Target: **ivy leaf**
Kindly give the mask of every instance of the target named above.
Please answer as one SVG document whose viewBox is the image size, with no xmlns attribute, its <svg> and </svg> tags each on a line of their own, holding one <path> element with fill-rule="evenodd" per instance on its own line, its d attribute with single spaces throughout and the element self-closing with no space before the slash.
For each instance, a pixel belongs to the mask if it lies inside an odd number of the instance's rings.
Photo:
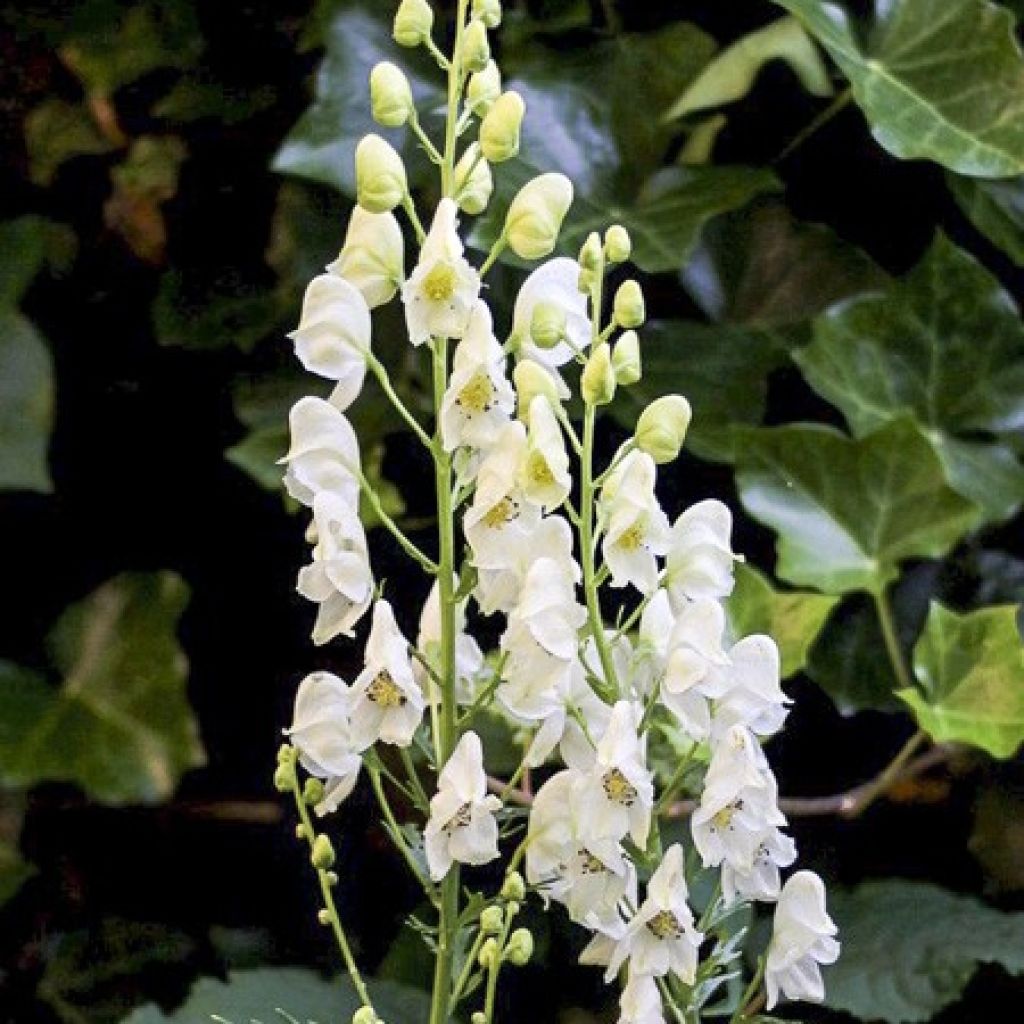
<svg viewBox="0 0 1024 1024">
<path fill-rule="evenodd" d="M 196 1024 L 213 1019 L 243 1024 L 258 1021 L 265 1023 L 292 1018 L 305 1023 L 349 1020 L 361 1003 L 347 978 L 327 980 L 310 971 L 294 968 L 261 968 L 232 973 L 225 982 L 205 977 L 197 983 L 185 1004 L 176 1012 L 166 1014 L 154 1006 L 143 1007 L 127 1017 L 122 1024 Z M 392 982 L 369 982 L 369 988 L 375 1007 L 382 1018 L 391 1021 L 425 1020 L 429 1015 L 431 997 L 425 992 Z"/>
<path fill-rule="evenodd" d="M 104 154 L 115 148 L 114 143 L 101 133 L 94 119 L 83 105 L 70 103 L 57 97 L 47 97 L 27 115 L 24 122 L 24 135 L 29 164 L 29 175 L 33 184 L 46 188 L 52 184 L 61 166 L 74 157 Z"/>
<path fill-rule="evenodd" d="M 1010 758 L 1024 741 L 1024 645 L 1017 627 L 1017 606 L 1008 605 L 985 608 L 963 616 L 934 602 L 923 632 L 914 650 L 914 670 L 921 689 L 902 689 L 898 695 L 910 706 L 920 726 L 938 742 L 957 742 L 979 747 L 998 758 Z"/>
<path fill-rule="evenodd" d="M 711 61 L 682 95 L 666 115 L 666 119 L 678 119 L 692 113 L 732 103 L 746 96 L 763 68 L 769 62 L 781 60 L 788 64 L 807 92 L 820 97 L 830 97 L 833 91 L 820 53 L 797 18 L 785 17 L 739 39 Z"/>
<path fill-rule="evenodd" d="M 836 595 L 858 590 L 876 592 L 898 577 L 898 565 L 907 559 L 944 556 L 978 521 L 978 508 L 952 490 L 945 481 L 941 463 L 928 440 L 910 420 L 896 420 L 862 439 L 851 439 L 834 429 L 810 423 L 767 429 L 737 428 L 738 484 L 742 502 L 753 517 L 779 533 L 777 574 L 788 582 Z"/>
<path fill-rule="evenodd" d="M 9 901 L 19 890 L 24 883 L 35 873 L 35 869 L 24 861 L 17 850 L 6 842 L 0 841 L 0 906 Z"/>
<path fill-rule="evenodd" d="M 861 31 L 839 4 L 822 0 L 774 0 L 797 17 L 826 48 L 850 82 L 854 98 L 867 117 L 876 141 L 897 158 L 932 160 L 962 175 L 998 178 L 1024 173 L 1024 61 L 1014 34 L 1014 16 L 986 0 L 904 0 L 876 5 L 876 19 L 860 40 Z"/>
<path fill-rule="evenodd" d="M 1024 266 L 1024 177 L 1002 180 L 988 180 L 947 174 L 947 184 L 955 200 L 974 227 L 1010 257 L 1017 266 Z"/>
<path fill-rule="evenodd" d="M 187 662 L 175 635 L 178 621 L 187 601 L 187 588 L 178 576 L 168 572 L 155 574 L 127 574 L 114 578 L 62 615 L 49 637 L 54 664 L 64 678 L 58 690 L 37 676 L 7 663 L 0 663 L 0 778 L 7 785 L 29 786 L 42 781 L 75 782 L 96 800 L 110 805 L 158 801 L 170 795 L 184 771 L 203 764 L 203 752 L 185 690 Z"/>
<path fill-rule="evenodd" d="M 736 567 L 735 588 L 725 604 L 731 633 L 736 637 L 757 633 L 770 635 L 780 647 L 782 679 L 786 679 L 804 669 L 809 651 L 839 599 L 810 592 L 789 592 L 776 590 L 766 576 L 753 566 L 741 564 Z"/>
<path fill-rule="evenodd" d="M 998 964 L 1012 974 L 1024 973 L 1024 914 L 1002 913 L 969 896 L 955 894 L 928 883 L 892 879 L 864 883 L 852 892 L 830 892 L 830 912 L 837 923 L 843 946 L 842 957 L 825 972 L 826 1005 L 867 1021 L 884 1021 L 888 1024 L 914 1024 L 928 1020 L 960 998 L 980 964 Z"/>
</svg>

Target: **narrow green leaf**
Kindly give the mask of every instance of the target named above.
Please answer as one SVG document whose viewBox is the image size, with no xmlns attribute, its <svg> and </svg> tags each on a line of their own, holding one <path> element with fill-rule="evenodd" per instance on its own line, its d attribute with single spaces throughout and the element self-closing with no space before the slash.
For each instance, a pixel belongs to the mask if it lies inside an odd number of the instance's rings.
<svg viewBox="0 0 1024 1024">
<path fill-rule="evenodd" d="M 1001 180 L 991 180 L 963 177 L 947 173 L 947 184 L 960 208 L 976 228 L 1012 259 L 1017 266 L 1024 266 L 1024 177 Z"/>
<path fill-rule="evenodd" d="M 47 457 L 53 414 L 52 361 L 47 347 L 36 329 L 25 317 L 13 310 L 0 308 L 0 489 L 32 490 L 47 493 L 53 490 Z"/>
</svg>

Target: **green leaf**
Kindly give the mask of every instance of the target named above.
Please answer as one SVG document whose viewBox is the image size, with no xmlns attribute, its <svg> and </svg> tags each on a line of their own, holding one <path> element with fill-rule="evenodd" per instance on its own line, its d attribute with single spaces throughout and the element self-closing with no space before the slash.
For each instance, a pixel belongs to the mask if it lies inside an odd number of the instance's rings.
<svg viewBox="0 0 1024 1024">
<path fill-rule="evenodd" d="M 691 113 L 732 103 L 747 95 L 764 66 L 771 61 L 781 60 L 787 63 L 809 93 L 823 97 L 832 96 L 832 87 L 820 53 L 797 18 L 785 17 L 741 38 L 713 59 L 667 113 L 666 119 L 681 118 Z"/>
<path fill-rule="evenodd" d="M 822 0 L 774 0 L 796 16 L 826 48 L 850 82 L 855 100 L 867 116 L 876 141 L 899 159 L 930 159 L 962 175 L 998 178 L 1024 173 L 1024 62 L 1014 34 L 1014 16 L 986 0 L 904 0 L 877 4 L 877 16 L 861 43 L 860 31 L 840 5 Z"/>
<path fill-rule="evenodd" d="M 35 873 L 35 869 L 24 861 L 17 849 L 0 840 L 0 906 L 9 901 L 19 890 L 24 883 Z"/>
<path fill-rule="evenodd" d="M 988 180 L 947 174 L 947 185 L 961 209 L 977 230 L 1009 256 L 1017 266 L 1024 266 L 1024 177 L 1002 180 Z"/>
<path fill-rule="evenodd" d="M 737 429 L 738 485 L 742 502 L 753 517 L 779 533 L 777 575 L 789 582 L 836 595 L 856 590 L 877 591 L 897 577 L 899 563 L 911 558 L 940 557 L 977 524 L 978 509 L 946 485 L 941 463 L 927 439 L 910 420 L 896 420 L 862 439 L 851 439 L 832 428 L 811 424 L 765 429 Z"/>
<path fill-rule="evenodd" d="M 999 436 L 1024 432 L 1024 329 L 1014 302 L 998 282 L 976 260 L 939 235 L 923 260 L 903 280 L 892 284 L 885 292 L 861 297 L 832 308 L 815 322 L 813 342 L 793 355 L 811 386 L 843 412 L 855 434 L 862 436 L 885 423 L 909 413 L 931 433 L 954 488 L 983 506 L 989 519 L 1007 518 L 1024 499 L 1024 468 L 1004 445 L 977 442 L 976 435 L 981 431 Z"/>
<path fill-rule="evenodd" d="M 1018 607 L 1009 605 L 986 608 L 961 616 L 936 602 L 932 605 L 925 629 L 914 650 L 914 671 L 921 689 L 904 689 L 898 695 L 910 706 L 920 726 L 938 742 L 957 742 L 979 747 L 998 758 L 1010 758 L 1024 741 L 1024 650 L 1017 624 Z"/>
<path fill-rule="evenodd" d="M 267 1024 L 286 1019 L 281 1011 L 302 1022 L 325 1024 L 348 1021 L 361 1004 L 347 979 L 327 980 L 309 971 L 295 968 L 263 968 L 232 973 L 225 982 L 205 977 L 197 983 L 185 1004 L 176 1012 L 165 1014 L 153 1005 L 136 1011 L 124 1020 L 123 1024 L 198 1024 L 215 1018 L 242 1024 L 258 1021 Z M 391 982 L 371 982 L 369 986 L 374 1005 L 382 1019 L 396 1023 L 428 1019 L 431 998 L 424 992 Z"/>
<path fill-rule="evenodd" d="M 755 633 L 767 634 L 775 640 L 780 649 L 782 678 L 786 679 L 803 670 L 807 662 L 809 649 L 820 633 L 839 598 L 808 592 L 789 592 L 776 590 L 765 576 L 753 566 L 741 564 L 736 567 L 735 588 L 726 602 L 726 609 L 732 634 L 737 638 Z"/>
<path fill-rule="evenodd" d="M 113 143 L 102 135 L 93 118 L 83 105 L 70 103 L 57 97 L 47 97 L 27 115 L 24 122 L 24 135 L 29 164 L 29 175 L 33 184 L 46 188 L 53 182 L 60 167 L 67 161 L 76 157 L 106 153 L 115 148 Z"/>
<path fill-rule="evenodd" d="M 113 805 L 164 800 L 171 794 L 184 771 L 203 764 L 203 753 L 186 692 L 187 662 L 176 637 L 177 623 L 187 601 L 187 587 L 177 575 L 166 572 L 154 574 L 122 574 L 64 613 L 48 637 L 55 667 L 62 673 L 63 685 L 56 689 L 37 676 L 6 663 L 0 663 L 0 778 L 7 785 L 29 786 L 42 781 L 73 781 L 98 801 Z"/>
<path fill-rule="evenodd" d="M 980 964 L 998 964 L 1012 974 L 1024 973 L 1024 914 L 1004 914 L 969 896 L 954 894 L 931 884 L 894 879 L 864 883 L 852 892 L 830 892 L 830 911 L 838 926 L 843 948 L 839 961 L 825 972 L 826 1006 L 847 1012 L 861 1020 L 905 1024 L 927 1021 L 960 998 Z"/>
</svg>

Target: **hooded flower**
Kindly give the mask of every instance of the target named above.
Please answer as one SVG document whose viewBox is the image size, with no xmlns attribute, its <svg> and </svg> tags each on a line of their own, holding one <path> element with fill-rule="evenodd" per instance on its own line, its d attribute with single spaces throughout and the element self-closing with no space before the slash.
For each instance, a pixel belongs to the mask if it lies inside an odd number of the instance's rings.
<svg viewBox="0 0 1024 1024">
<path fill-rule="evenodd" d="M 522 491 L 528 500 L 550 512 L 559 507 L 567 498 L 572 486 L 572 479 L 569 472 L 569 460 L 562 431 L 548 399 L 542 395 L 536 395 L 529 406 L 529 424 L 527 449 L 521 472 Z"/>
<path fill-rule="evenodd" d="M 787 706 L 791 702 L 782 689 L 780 683 L 780 658 L 777 645 L 772 638 L 764 635 L 752 635 L 742 639 L 729 650 L 728 659 L 710 670 L 703 686 L 704 692 L 716 702 L 714 725 L 716 729 L 726 729 L 735 724 L 743 725 L 762 738 L 774 735 L 782 726 L 788 713 Z"/>
<path fill-rule="evenodd" d="M 662 999 L 655 979 L 648 975 L 632 973 L 622 991 L 620 999 L 620 1014 L 618 1024 L 665 1024 Z"/>
<path fill-rule="evenodd" d="M 359 290 L 370 310 L 391 301 L 404 277 L 404 262 L 405 244 L 399 223 L 392 213 L 370 213 L 357 204 L 352 210 L 344 245 L 337 259 L 327 267 L 328 272 L 347 281 Z"/>
<path fill-rule="evenodd" d="M 691 506 L 677 519 L 672 528 L 666 564 L 666 585 L 677 610 L 685 601 L 701 598 L 719 599 L 729 595 L 734 587 L 733 566 L 736 559 L 731 547 L 732 514 L 726 505 L 716 500 L 707 500 Z"/>
<path fill-rule="evenodd" d="M 499 798 L 487 794 L 481 743 L 478 735 L 471 731 L 462 736 L 439 776 L 437 792 L 430 802 L 430 813 L 425 832 L 425 851 L 431 879 L 439 881 L 446 875 L 454 862 L 477 865 L 486 863 L 498 857 L 498 825 L 493 813 L 502 807 Z"/>
<path fill-rule="evenodd" d="M 415 345 L 421 345 L 432 337 L 461 338 L 466 331 L 471 313 L 477 301 L 481 286 L 479 275 L 464 257 L 464 247 L 458 233 L 458 209 L 453 200 L 446 198 L 439 203 L 430 231 L 423 244 L 418 265 L 401 290 L 410 340 Z"/>
<path fill-rule="evenodd" d="M 299 400 L 289 412 L 291 443 L 288 453 L 280 462 L 287 466 L 284 481 L 288 493 L 303 505 L 312 506 L 315 496 L 322 492 L 331 492 L 353 508 L 358 504 L 360 486 L 357 474 L 360 467 L 360 453 L 355 432 L 345 415 L 332 403 L 315 397 L 307 397 Z"/>
<path fill-rule="evenodd" d="M 455 661 L 456 677 L 456 700 L 463 705 L 473 701 L 477 683 L 485 664 L 484 656 L 475 638 L 465 631 L 465 601 L 457 606 L 455 615 L 456 621 Z M 440 589 L 436 580 L 421 611 L 416 646 L 421 657 L 436 670 L 439 666 L 442 630 L 441 619 Z M 418 659 L 413 665 L 414 673 L 423 691 L 427 693 L 437 689 Z M 440 696 L 438 691 L 432 699 L 439 703 Z"/>
<path fill-rule="evenodd" d="M 522 286 L 515 302 L 513 317 L 513 336 L 517 339 L 520 355 L 551 369 L 564 365 L 589 346 L 591 341 L 592 327 L 587 311 L 587 298 L 578 288 L 580 267 L 573 259 L 560 257 L 548 261 L 531 273 Z M 535 344 L 532 338 L 531 329 L 535 311 L 541 304 L 556 308 L 565 315 L 565 339 L 553 347 L 543 348 Z"/>
</svg>

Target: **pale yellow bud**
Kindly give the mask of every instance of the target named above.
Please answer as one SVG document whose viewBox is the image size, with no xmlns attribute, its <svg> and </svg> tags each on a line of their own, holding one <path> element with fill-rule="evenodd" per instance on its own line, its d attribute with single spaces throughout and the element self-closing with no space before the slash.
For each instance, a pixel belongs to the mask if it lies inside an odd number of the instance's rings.
<svg viewBox="0 0 1024 1024">
<path fill-rule="evenodd" d="M 601 345 L 592 352 L 584 368 L 581 379 L 581 392 L 586 404 L 596 406 L 608 404 L 614 396 L 616 388 L 616 376 L 612 365 L 609 346 Z"/>
<path fill-rule="evenodd" d="M 352 1018 L 352 1024 L 378 1024 L 378 1018 L 373 1009 L 369 1006 L 364 1005 L 355 1011 Z"/>
<path fill-rule="evenodd" d="M 402 203 L 408 192 L 406 172 L 402 158 L 392 145 L 379 136 L 371 134 L 363 138 L 357 147 L 355 156 L 356 170 L 357 199 L 360 206 L 372 213 L 388 213 Z"/>
<path fill-rule="evenodd" d="M 480 19 L 473 19 L 463 33 L 460 51 L 462 65 L 465 71 L 476 73 L 481 72 L 489 65 L 491 57 L 486 25 Z"/>
<path fill-rule="evenodd" d="M 561 342 L 565 336 L 567 320 L 566 312 L 563 306 L 557 304 L 545 302 L 538 302 L 534 309 L 531 321 L 530 333 L 533 340 L 540 349 L 552 349 Z"/>
<path fill-rule="evenodd" d="M 601 270 L 603 258 L 603 250 L 600 236 L 595 232 L 591 232 L 580 251 L 578 261 L 582 269 L 592 273 L 596 273 Z"/>
<path fill-rule="evenodd" d="M 612 363 L 615 373 L 617 384 L 624 386 L 632 385 L 642 378 L 642 365 L 639 338 L 635 330 L 630 330 L 622 335 L 616 342 L 612 356 Z"/>
<path fill-rule="evenodd" d="M 330 839 L 325 834 L 321 834 L 316 837 L 313 845 L 311 855 L 311 861 L 314 867 L 325 872 L 334 866 L 335 859 L 335 853 Z"/>
<path fill-rule="evenodd" d="M 469 109 L 478 116 L 485 116 L 502 93 L 502 80 L 500 71 L 496 63 L 492 59 L 483 70 L 471 76 L 467 87 L 466 98 Z"/>
<path fill-rule="evenodd" d="M 409 81 L 402 70 L 390 62 L 381 62 L 373 68 L 370 78 L 371 105 L 373 117 L 379 124 L 389 127 L 399 127 L 407 123 L 414 109 L 413 98 Z"/>
<path fill-rule="evenodd" d="M 489 204 L 494 188 L 493 176 L 489 163 L 481 156 L 479 143 L 473 143 L 467 150 L 456 166 L 454 172 L 455 194 L 456 201 L 462 211 L 473 216 L 483 212 Z"/>
<path fill-rule="evenodd" d="M 540 395 L 546 398 L 555 409 L 559 401 L 557 384 L 551 374 L 535 361 L 525 358 L 517 364 L 513 372 L 513 380 L 518 399 L 519 415 L 525 422 L 528 418 L 528 411 L 534 398 Z"/>
<path fill-rule="evenodd" d="M 505 955 L 509 962 L 516 966 L 523 966 L 528 963 L 532 956 L 534 948 L 534 941 L 531 932 L 525 928 L 518 928 L 512 934 L 505 949 Z"/>
<path fill-rule="evenodd" d="M 485 935 L 496 935 L 500 933 L 504 924 L 504 913 L 501 907 L 495 906 L 489 906 L 482 911 L 479 920 L 481 932 Z"/>
<path fill-rule="evenodd" d="M 472 9 L 473 16 L 479 19 L 490 29 L 496 28 L 501 24 L 503 12 L 500 0 L 473 0 Z"/>
<path fill-rule="evenodd" d="M 521 96 L 512 90 L 498 97 L 483 119 L 480 130 L 480 144 L 485 157 L 492 163 L 501 163 L 514 157 L 519 153 L 521 127 L 525 111 L 525 104 Z"/>
<path fill-rule="evenodd" d="M 629 260 L 632 253 L 632 240 L 627 230 L 622 225 L 612 225 L 606 233 L 604 250 L 608 260 L 612 264 L 620 264 Z"/>
<path fill-rule="evenodd" d="M 614 299 L 614 313 L 616 324 L 625 329 L 633 329 L 642 326 L 646 318 L 646 313 L 644 297 L 640 285 L 634 280 L 625 281 L 619 288 Z"/>
<path fill-rule="evenodd" d="M 488 970 L 491 965 L 501 955 L 497 941 L 493 938 L 489 938 L 483 944 L 479 951 L 477 960 L 480 967 Z"/>
<path fill-rule="evenodd" d="M 573 199 L 573 186 L 569 179 L 562 174 L 550 173 L 535 178 L 523 187 L 512 202 L 506 218 L 504 234 L 512 250 L 523 259 L 536 260 L 549 255 L 555 248 L 564 219 Z"/>
<path fill-rule="evenodd" d="M 585 295 L 589 295 L 593 290 L 599 277 L 595 271 L 590 270 L 581 267 L 578 280 L 578 288 L 579 292 Z"/>
<path fill-rule="evenodd" d="M 399 45 L 412 48 L 423 44 L 430 35 L 433 27 L 434 13 L 427 0 L 402 0 L 396 13 L 393 25 L 393 37 Z"/>
<path fill-rule="evenodd" d="M 658 399 L 645 409 L 638 419 L 635 434 L 637 446 L 652 457 L 657 465 L 674 461 L 680 453 L 692 416 L 690 404 L 683 396 L 669 395 Z"/>
</svg>

